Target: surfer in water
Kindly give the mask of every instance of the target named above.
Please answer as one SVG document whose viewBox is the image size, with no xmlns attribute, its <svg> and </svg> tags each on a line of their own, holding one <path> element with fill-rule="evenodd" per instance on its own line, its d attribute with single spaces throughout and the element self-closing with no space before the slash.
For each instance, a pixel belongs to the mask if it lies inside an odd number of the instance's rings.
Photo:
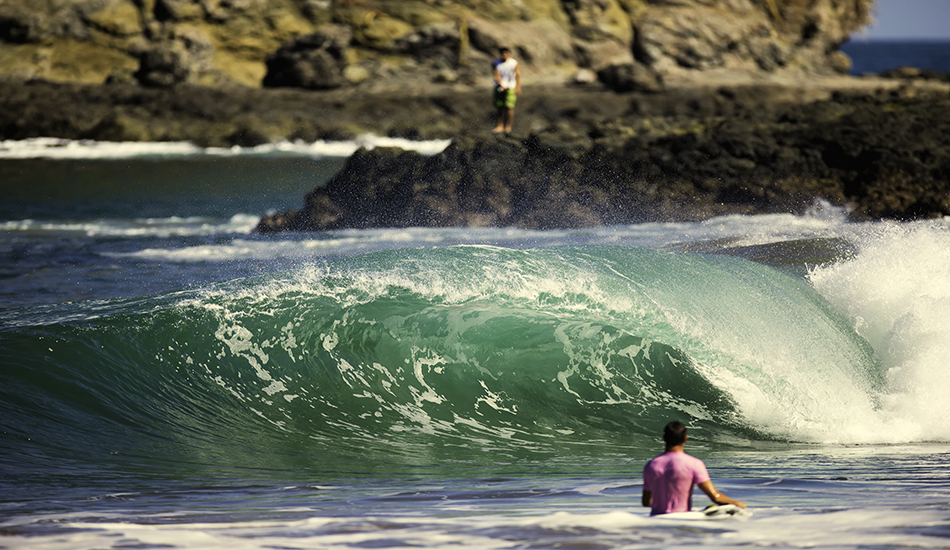
<svg viewBox="0 0 950 550">
<path fill-rule="evenodd" d="M 716 504 L 732 504 L 746 509 L 745 503 L 731 498 L 719 492 L 714 486 L 703 462 L 699 459 L 685 453 L 684 448 L 687 438 L 687 427 L 679 421 L 672 421 L 665 426 L 663 434 L 665 452 L 646 463 L 643 472 L 643 487 L 642 502 L 643 506 L 651 507 L 651 515 L 657 515 L 678 512 L 687 512 L 691 510 L 693 488 L 697 485 Z"/>
</svg>

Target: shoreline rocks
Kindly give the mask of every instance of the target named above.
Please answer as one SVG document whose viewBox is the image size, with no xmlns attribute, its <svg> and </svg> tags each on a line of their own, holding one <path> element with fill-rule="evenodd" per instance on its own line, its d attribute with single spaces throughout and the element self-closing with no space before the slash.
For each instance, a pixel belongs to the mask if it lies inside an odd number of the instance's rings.
<svg viewBox="0 0 950 550">
<path fill-rule="evenodd" d="M 733 113 L 683 118 L 640 118 L 641 123 L 667 121 L 667 129 L 644 130 L 607 120 L 591 126 L 586 134 L 552 131 L 532 133 L 523 139 L 481 135 L 457 137 L 443 153 L 429 157 L 394 149 L 359 150 L 327 184 L 308 193 L 303 209 L 263 217 L 256 230 L 262 233 L 381 227 L 455 227 L 510 226 L 536 230 L 667 221 L 694 221 L 725 214 L 802 213 L 820 199 L 849 208 L 853 220 L 889 219 L 908 220 L 950 215 L 950 94 L 940 93 L 915 95 L 896 91 L 873 94 L 837 92 L 829 99 L 807 103 L 773 104 L 771 109 L 743 109 L 732 90 L 719 90 L 723 106 L 732 104 Z"/>
<path fill-rule="evenodd" d="M 125 84 L 93 86 L 44 82 L 0 82 L 0 134 L 4 140 L 47 137 L 117 141 L 190 141 L 202 146 L 250 146 L 281 140 L 346 140 L 365 133 L 417 139 L 453 139 L 450 149 L 432 158 L 379 150 L 358 153 L 340 174 L 310 194 L 302 210 L 263 217 L 259 232 L 357 227 L 502 225 L 532 228 L 574 227 L 657 221 L 698 220 L 729 213 L 803 212 L 818 198 L 851 209 L 852 219 L 913 219 L 950 215 L 950 84 L 928 74 L 925 79 L 903 71 L 899 79 L 832 77 L 798 80 L 738 78 L 735 74 L 707 72 L 702 80 L 669 79 L 663 92 L 616 93 L 599 86 L 554 86 L 528 82 L 518 104 L 514 137 L 488 136 L 493 111 L 488 103 L 490 90 L 446 85 L 355 94 L 342 90 L 315 91 L 291 89 L 211 88 L 184 85 L 171 88 L 146 88 Z"/>
</svg>

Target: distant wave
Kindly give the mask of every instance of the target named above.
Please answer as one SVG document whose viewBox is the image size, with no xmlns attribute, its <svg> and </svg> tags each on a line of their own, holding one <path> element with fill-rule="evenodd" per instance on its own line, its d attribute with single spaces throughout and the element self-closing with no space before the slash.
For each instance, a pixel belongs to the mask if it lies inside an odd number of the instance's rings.
<svg viewBox="0 0 950 550">
<path fill-rule="evenodd" d="M 75 221 L 46 221 L 29 219 L 0 222 L 0 231 L 14 232 L 80 233 L 90 237 L 174 237 L 228 234 L 246 234 L 252 231 L 259 220 L 258 216 L 246 214 L 237 214 L 226 220 L 195 217 L 144 218 L 140 219 L 114 219 Z"/>
<path fill-rule="evenodd" d="M 110 256 L 179 263 L 242 260 L 269 260 L 285 258 L 311 258 L 315 253 L 333 256 L 346 256 L 385 249 L 481 243 L 492 243 L 511 248 L 528 248 L 540 241 L 552 246 L 592 242 L 606 242 L 634 246 L 686 251 L 715 251 L 729 248 L 760 247 L 756 261 L 779 263 L 790 251 L 780 243 L 810 238 L 813 244 L 836 235 L 846 235 L 858 228 L 848 225 L 846 211 L 818 201 L 815 207 L 805 215 L 775 214 L 752 216 L 724 216 L 693 224 L 650 223 L 633 225 L 537 231 L 501 227 L 467 228 L 417 228 L 353 229 L 283 235 L 279 238 L 240 238 L 230 241 L 175 247 L 152 247 L 138 250 L 109 253 Z M 58 231 L 63 230 L 87 231 L 90 236 L 111 235 L 166 234 L 165 220 L 150 221 L 148 228 L 107 220 L 79 225 L 28 221 L 0 222 L 0 230 Z M 259 220 L 257 216 L 237 215 L 227 223 L 210 226 L 196 220 L 193 228 L 183 223 L 176 229 L 175 219 L 166 221 L 180 236 L 221 233 L 251 233 Z M 768 251 L 761 245 L 776 244 L 775 258 L 766 257 Z M 794 255 L 790 262 L 811 260 Z"/>
<path fill-rule="evenodd" d="M 336 157 L 349 157 L 359 148 L 392 147 L 415 151 L 428 155 L 439 153 L 448 146 L 450 140 L 417 141 L 400 138 L 383 137 L 367 134 L 350 141 L 280 142 L 251 147 L 234 146 L 229 148 L 199 147 L 189 142 L 108 142 L 85 140 L 72 140 L 46 137 L 21 140 L 0 140 L 0 159 L 24 159 L 37 158 L 60 159 L 116 159 L 138 157 L 175 157 L 205 155 L 227 156 L 234 155 L 274 155 Z"/>
</svg>

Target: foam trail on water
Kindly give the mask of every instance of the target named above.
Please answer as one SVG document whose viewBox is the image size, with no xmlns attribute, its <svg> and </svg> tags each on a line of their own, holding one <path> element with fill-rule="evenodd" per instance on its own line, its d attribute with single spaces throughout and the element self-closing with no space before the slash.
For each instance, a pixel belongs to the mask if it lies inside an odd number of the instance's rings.
<svg viewBox="0 0 950 550">
<path fill-rule="evenodd" d="M 949 226 L 929 223 L 917 225 L 886 224 L 875 228 L 857 243 L 858 253 L 852 260 L 812 270 L 808 276 L 816 289 L 853 323 L 855 330 L 871 344 L 885 377 L 886 384 L 881 399 L 880 416 L 898 429 L 887 436 L 900 441 L 923 440 L 947 441 L 950 436 L 950 376 L 947 359 L 950 355 L 950 234 Z"/>
<path fill-rule="evenodd" d="M 447 147 L 451 140 L 435 140 L 421 141 L 364 134 L 350 141 L 336 141 L 296 142 L 282 141 L 251 147 L 234 146 L 229 148 L 212 147 L 203 148 L 188 142 L 115 142 L 84 140 L 74 140 L 46 137 L 0 141 L 0 159 L 117 159 L 139 157 L 178 157 L 204 155 L 231 156 L 240 155 L 278 155 L 330 157 L 348 157 L 360 148 L 393 147 L 414 151 L 427 155 L 437 154 Z"/>
<path fill-rule="evenodd" d="M 257 224 L 259 217 L 251 214 L 235 214 L 226 220 L 196 217 L 144 218 L 134 219 L 108 219 L 77 221 L 57 221 L 25 219 L 0 222 L 0 231 L 6 232 L 80 234 L 90 237 L 128 237 L 157 237 L 161 238 L 208 235 L 235 234 L 249 234 Z M 114 254 L 118 256 L 135 254 Z"/>
</svg>

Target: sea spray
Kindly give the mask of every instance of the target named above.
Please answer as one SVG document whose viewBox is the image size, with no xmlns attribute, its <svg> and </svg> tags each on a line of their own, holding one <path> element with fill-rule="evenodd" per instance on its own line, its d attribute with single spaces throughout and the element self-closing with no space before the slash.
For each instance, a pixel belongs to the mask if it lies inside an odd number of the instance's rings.
<svg viewBox="0 0 950 550">
<path fill-rule="evenodd" d="M 855 243 L 858 251 L 854 259 L 811 270 L 809 279 L 818 291 L 853 323 L 855 331 L 870 342 L 888 383 L 882 393 L 881 417 L 894 425 L 881 439 L 889 442 L 950 440 L 950 371 L 947 360 L 950 353 L 950 226 L 935 224 L 905 225 L 883 224 L 870 230 Z"/>
</svg>

